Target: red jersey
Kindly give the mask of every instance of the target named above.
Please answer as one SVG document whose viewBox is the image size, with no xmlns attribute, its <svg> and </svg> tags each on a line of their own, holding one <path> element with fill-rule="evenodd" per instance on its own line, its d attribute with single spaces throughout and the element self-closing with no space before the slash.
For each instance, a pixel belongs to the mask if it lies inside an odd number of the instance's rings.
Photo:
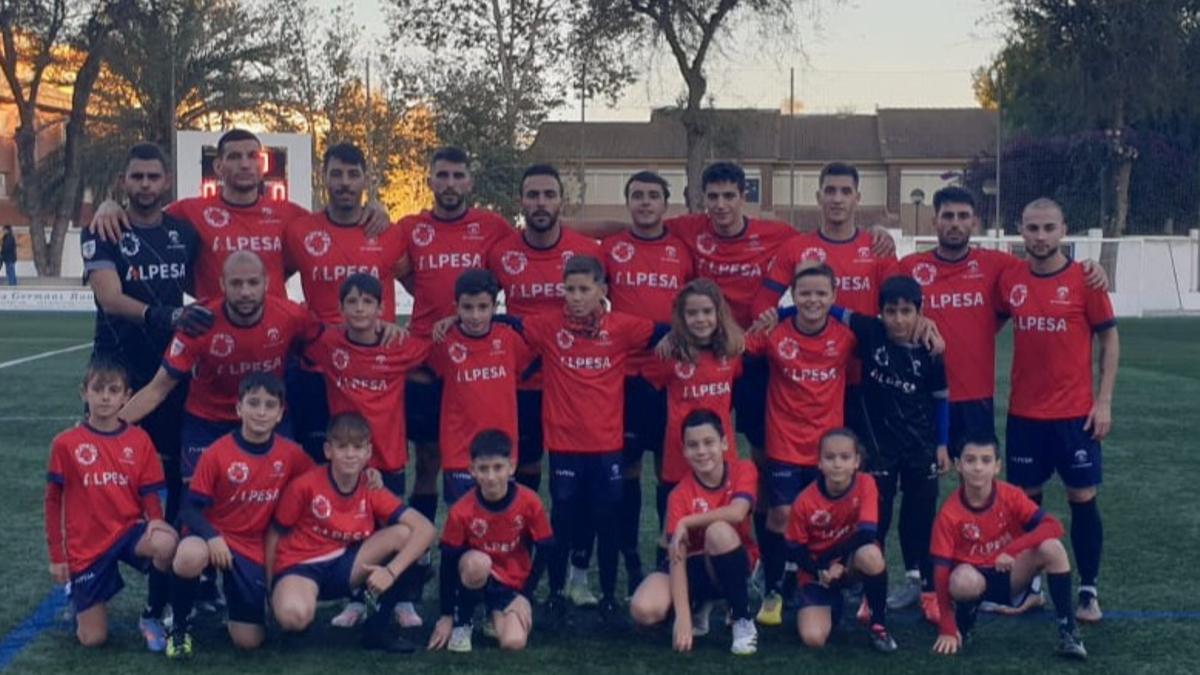
<svg viewBox="0 0 1200 675">
<path fill-rule="evenodd" d="M 534 357 L 523 338 L 507 325 L 493 323 L 489 332 L 481 337 L 468 336 L 457 327 L 451 329 L 443 342 L 432 346 L 427 363 L 443 382 L 440 421 L 441 468 L 446 471 L 466 471 L 470 464 L 469 445 L 479 432 L 488 429 L 497 429 L 506 432 L 514 442 L 512 461 L 516 463 L 517 415 L 516 389 L 520 376 L 530 365 Z"/>
<path fill-rule="evenodd" d="M 718 284 L 730 306 L 735 319 L 742 327 L 748 327 L 755 319 L 754 305 L 770 263 L 781 246 L 798 235 L 789 224 L 777 221 L 745 218 L 745 226 L 739 234 L 727 237 L 716 232 L 708 216 L 704 214 L 690 214 L 667 219 L 666 227 L 687 245 L 693 256 L 697 276 L 710 278 Z"/>
<path fill-rule="evenodd" d="M 398 521 L 405 507 L 403 501 L 385 488 L 370 488 L 365 475 L 360 476 L 356 487 L 349 493 L 342 493 L 334 481 L 329 466 L 317 466 L 293 480 L 286 486 L 275 510 L 274 523 L 286 532 L 278 540 L 273 570 L 278 573 L 298 564 L 331 560 L 341 555 L 347 546 L 364 541 L 376 531 L 377 527 L 393 524 Z"/>
<path fill-rule="evenodd" d="M 163 470 L 154 446 L 148 435 L 140 427 L 124 424 L 115 432 L 101 432 L 84 423 L 58 434 L 52 442 L 47 476 L 46 531 L 50 560 L 55 563 L 67 562 L 72 576 L 80 573 L 99 559 L 139 521 L 163 518 L 157 494 L 165 485 Z"/>
<path fill-rule="evenodd" d="M 396 227 L 407 244 L 409 258 L 411 262 L 411 289 L 414 300 L 413 314 L 409 329 L 415 334 L 428 337 L 435 322 L 455 313 L 454 285 L 459 275 L 465 270 L 485 267 L 485 256 L 492 246 L 513 229 L 503 217 L 485 209 L 469 208 L 460 218 L 450 221 L 440 220 L 428 210 L 402 218 Z"/>
<path fill-rule="evenodd" d="M 967 504 L 961 486 L 944 501 L 934 523 L 930 549 L 931 557 L 937 562 L 952 566 L 963 562 L 978 567 L 992 567 L 998 554 L 1006 551 L 1007 547 L 1039 524 L 1044 516 L 1039 506 L 1020 489 L 1008 483 L 996 479 L 989 502 L 978 511 Z"/>
<path fill-rule="evenodd" d="M 691 471 L 669 493 L 664 536 L 670 541 L 679 523 L 684 517 L 699 513 L 704 513 L 730 505 L 734 499 L 745 499 L 751 504 L 751 514 L 758 492 L 758 471 L 750 460 L 739 459 L 725 464 L 725 475 L 720 485 L 711 488 L 701 483 Z M 752 534 L 750 513 L 745 518 L 734 526 L 753 566 L 759 557 L 759 550 Z M 688 555 L 695 555 L 704 553 L 704 529 L 694 528 L 689 530 L 688 543 Z"/>
<path fill-rule="evenodd" d="M 1012 316 L 1014 336 L 1009 414 L 1034 419 L 1068 419 L 1089 415 L 1093 402 L 1092 335 L 1115 326 L 1114 312 L 1107 292 L 1087 287 L 1082 267 L 1071 260 L 1062 270 L 1048 275 L 1037 275 L 1025 264 L 1002 273 L 997 300 L 1004 312 Z"/>
<path fill-rule="evenodd" d="M 536 492 L 515 483 L 510 483 L 508 494 L 495 504 L 484 502 L 478 489 L 474 489 L 457 501 L 451 508 L 446 518 L 441 541 L 443 548 L 482 551 L 492 560 L 491 576 L 507 588 L 521 592 L 532 570 L 531 545 L 546 543 L 552 539 L 552 530 L 544 508 Z"/>
<path fill-rule="evenodd" d="M 798 466 L 813 467 L 817 465 L 820 436 L 827 430 L 843 426 L 844 398 L 848 363 L 854 352 L 856 341 L 852 332 L 839 322 L 829 319 L 821 330 L 811 335 L 800 332 L 793 321 L 782 322 L 768 334 L 747 335 L 746 343 L 747 353 L 767 356 L 770 369 L 766 409 L 766 452 L 768 459 Z"/>
<path fill-rule="evenodd" d="M 532 350 L 541 355 L 545 381 L 542 416 L 546 449 L 559 452 L 608 452 L 622 449 L 624 444 L 624 383 L 626 363 L 630 355 L 646 349 L 655 327 L 649 320 L 614 312 L 606 314 L 600 319 L 595 337 L 571 330 L 561 310 L 534 316 L 525 321 L 524 334 Z"/>
<path fill-rule="evenodd" d="M 781 294 L 790 287 L 798 266 L 807 261 L 825 262 L 835 272 L 836 303 L 857 313 L 873 316 L 879 314 L 878 293 L 883 281 L 897 271 L 895 255 L 889 258 L 878 258 L 871 252 L 872 234 L 865 230 L 857 230 L 855 236 L 845 241 L 832 240 L 817 230 L 802 234 L 790 241 L 779 250 L 769 269 L 764 283 L 765 301 L 757 303 L 759 311 L 775 306 Z"/>
<path fill-rule="evenodd" d="M 702 351 L 695 364 L 682 361 L 652 359 L 643 370 L 644 377 L 654 386 L 667 391 L 667 416 L 661 474 L 663 483 L 679 483 L 690 471 L 683 452 L 682 425 L 688 414 L 698 409 L 708 409 L 718 414 L 726 431 L 728 446 L 727 460 L 734 461 L 738 458 L 735 430 L 731 420 L 733 381 L 742 374 L 742 360 L 738 358 L 717 357 L 710 351 Z"/>
<path fill-rule="evenodd" d="M 181 332 L 176 334 L 166 352 L 162 366 L 175 378 L 192 377 L 184 409 L 189 413 L 207 421 L 235 423 L 239 421 L 236 411 L 238 385 L 243 377 L 252 372 L 272 373 L 282 379 L 288 353 L 295 344 L 313 339 L 320 328 L 304 308 L 285 299 L 268 296 L 264 299 L 263 316 L 251 326 L 239 326 L 230 321 L 222 299 L 210 301 L 206 304 L 215 317 L 213 327 L 200 337 L 193 337 Z"/>
<path fill-rule="evenodd" d="M 923 298 L 922 313 L 935 322 L 946 341 L 944 358 L 951 402 L 958 402 L 993 398 L 995 382 L 995 332 L 1003 324 L 997 317 L 1002 313 L 996 301 L 996 286 L 1003 271 L 1011 266 L 1022 264 L 1020 260 L 1003 252 L 986 249 L 971 248 L 965 257 L 956 261 L 944 260 L 934 250 L 908 255 L 899 262 L 899 273 L 910 276 L 921 285 Z"/>
<path fill-rule="evenodd" d="M 337 324 L 342 322 L 339 297 L 340 285 L 352 274 L 365 273 L 380 279 L 383 292 L 382 303 L 383 319 L 392 323 L 395 319 L 395 270 L 407 250 L 406 240 L 398 227 L 391 227 L 378 237 L 369 237 L 360 225 L 343 226 L 335 223 L 322 211 L 301 217 L 289 223 L 285 229 L 284 250 L 287 269 L 299 273 L 306 303 L 312 312 L 324 323 Z"/>
<path fill-rule="evenodd" d="M 426 359 L 431 345 L 429 340 L 411 335 L 390 345 L 365 345 L 352 341 L 344 327 L 331 327 L 305 349 L 305 357 L 324 375 L 331 415 L 353 412 L 363 416 L 370 427 L 373 450 L 369 465 L 386 473 L 405 469 L 408 453 L 404 411 L 405 376 L 408 371 L 417 367 Z"/>
<path fill-rule="evenodd" d="M 270 445 L 265 452 L 256 452 L 236 433 L 230 433 L 215 441 L 200 457 L 188 490 L 206 502 L 205 518 L 224 539 L 232 551 L 258 564 L 264 563 L 264 536 L 270 523 L 281 492 L 290 481 L 313 467 L 313 462 L 296 443 L 274 434 Z"/>
<path fill-rule="evenodd" d="M 305 208 L 291 202 L 259 200 L 248 206 L 234 206 L 217 195 L 210 197 L 198 197 L 179 200 L 167 206 L 165 212 L 170 216 L 184 220 L 191 224 L 201 242 L 194 277 L 195 297 L 202 301 L 223 297 L 220 281 L 225 260 L 231 253 L 242 250 L 250 251 L 261 257 L 267 273 L 269 294 L 281 298 L 286 298 L 286 270 L 283 246 L 285 227 L 289 222 L 309 213 Z"/>
<path fill-rule="evenodd" d="M 845 492 L 835 497 L 827 494 L 824 477 L 820 477 L 805 488 L 796 499 L 792 505 L 785 537 L 789 542 L 805 545 L 811 558 L 818 559 L 827 552 L 847 542 L 858 531 L 864 530 L 875 531 L 878 524 L 879 493 L 872 475 L 860 472 L 853 477 L 851 484 Z"/>
</svg>

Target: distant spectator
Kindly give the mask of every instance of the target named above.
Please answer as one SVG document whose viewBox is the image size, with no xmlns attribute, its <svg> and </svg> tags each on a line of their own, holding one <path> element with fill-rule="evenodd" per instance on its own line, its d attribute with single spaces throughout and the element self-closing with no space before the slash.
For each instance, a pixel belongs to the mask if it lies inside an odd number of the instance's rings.
<svg viewBox="0 0 1200 675">
<path fill-rule="evenodd" d="M 11 226 L 4 226 L 3 231 L 3 235 L 0 239 L 0 266 L 4 267 L 6 272 L 7 282 L 9 286 L 17 286 L 16 270 L 15 266 L 17 257 L 16 250 L 16 240 Z"/>
</svg>

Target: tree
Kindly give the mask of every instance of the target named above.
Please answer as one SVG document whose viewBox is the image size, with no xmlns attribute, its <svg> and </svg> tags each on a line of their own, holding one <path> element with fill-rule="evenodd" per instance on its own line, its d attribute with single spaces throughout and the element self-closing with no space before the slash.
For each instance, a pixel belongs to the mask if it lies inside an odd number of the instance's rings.
<svg viewBox="0 0 1200 675">
<path fill-rule="evenodd" d="M 0 67 L 19 117 L 15 140 L 20 181 L 17 187 L 18 206 L 30 219 L 35 266 L 40 276 L 59 274 L 63 245 L 68 225 L 78 213 L 83 194 L 81 160 L 89 102 L 103 62 L 111 45 L 115 27 L 124 23 L 134 8 L 134 0 L 94 0 L 90 2 L 68 2 L 64 0 L 0 0 Z M 43 88 L 56 73 L 70 87 L 70 104 L 65 116 L 64 139 L 60 156 L 61 172 L 49 177 L 43 172 L 37 150 L 37 141 L 43 117 Z M 50 236 L 47 241 L 47 222 Z"/>
</svg>

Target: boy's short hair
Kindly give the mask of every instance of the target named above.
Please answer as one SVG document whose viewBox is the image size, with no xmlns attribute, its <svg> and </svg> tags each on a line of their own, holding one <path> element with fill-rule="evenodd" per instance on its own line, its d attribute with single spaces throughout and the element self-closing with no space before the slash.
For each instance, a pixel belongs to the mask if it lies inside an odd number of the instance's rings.
<svg viewBox="0 0 1200 675">
<path fill-rule="evenodd" d="M 826 178 L 830 176 L 847 176 L 851 178 L 856 189 L 859 187 L 859 173 L 856 167 L 850 164 L 842 162 L 831 162 L 823 166 L 820 172 L 819 177 L 818 186 L 823 187 Z"/>
<path fill-rule="evenodd" d="M 709 409 L 701 408 L 691 411 L 684 419 L 681 426 L 681 434 L 685 434 L 688 429 L 709 425 L 713 426 L 719 436 L 725 438 L 725 428 L 720 415 Z"/>
<path fill-rule="evenodd" d="M 669 185 L 666 179 L 654 171 L 644 170 L 636 173 L 629 177 L 624 186 L 624 195 L 627 201 L 629 199 L 630 187 L 633 182 L 639 182 L 659 185 L 663 192 L 664 201 L 669 201 L 670 194 Z"/>
<path fill-rule="evenodd" d="M 357 290 L 363 295 L 371 296 L 378 302 L 382 302 L 382 295 L 383 291 L 382 284 L 379 279 L 372 275 L 365 273 L 355 273 L 346 278 L 342 283 L 339 289 L 339 304 L 344 302 L 346 298 L 352 291 Z"/>
<path fill-rule="evenodd" d="M 847 427 L 839 427 L 828 430 L 821 436 L 818 447 L 822 449 L 827 441 L 837 438 L 844 438 L 850 440 L 857 454 L 862 455 L 862 449 L 860 441 L 856 433 L 851 429 Z"/>
<path fill-rule="evenodd" d="M 131 388 L 131 383 L 128 370 L 121 362 L 109 356 L 101 354 L 94 354 L 86 367 L 82 383 L 83 388 L 87 388 L 94 379 L 115 377 L 122 381 L 126 389 Z"/>
<path fill-rule="evenodd" d="M 460 274 L 455 282 L 454 295 L 456 303 L 464 295 L 473 295 L 486 292 L 494 302 L 498 295 L 500 288 L 498 280 L 489 269 L 468 269 Z"/>
<path fill-rule="evenodd" d="M 962 187 L 953 185 L 944 187 L 936 191 L 933 196 L 933 202 L 934 212 L 937 213 L 943 205 L 949 203 L 969 205 L 974 213 L 976 207 L 976 200 L 972 192 Z"/>
<path fill-rule="evenodd" d="M 880 287 L 879 298 L 879 307 L 882 311 L 884 306 L 897 304 L 900 300 L 906 300 L 920 310 L 922 306 L 922 292 L 919 283 L 909 276 L 898 276 L 887 278 Z"/>
<path fill-rule="evenodd" d="M 226 132 L 219 137 L 217 144 L 217 151 L 218 157 L 223 157 L 225 148 L 228 143 L 240 141 L 251 140 L 257 143 L 261 149 L 262 146 L 261 141 L 255 134 L 247 130 L 238 128 L 234 128 Z"/>
<path fill-rule="evenodd" d="M 499 457 L 510 459 L 512 455 L 513 440 L 506 432 L 496 429 L 487 429 L 478 433 L 471 441 L 469 448 L 471 461 Z"/>
<path fill-rule="evenodd" d="M 594 281 L 598 284 L 602 284 L 606 283 L 606 276 L 603 264 L 596 257 L 585 255 L 575 255 L 568 260 L 564 266 L 564 270 L 563 274 L 564 280 L 571 275 L 584 274 L 591 276 Z"/>
<path fill-rule="evenodd" d="M 795 274 L 790 285 L 794 288 L 798 281 L 809 276 L 818 276 L 827 278 L 832 288 L 836 288 L 835 274 L 832 268 L 827 264 L 825 262 L 802 266 Z"/>
<path fill-rule="evenodd" d="M 364 171 L 366 170 L 366 159 L 361 149 L 353 143 L 343 142 L 331 146 L 326 149 L 323 155 L 322 168 L 327 169 L 329 164 L 332 159 L 336 159 L 348 165 L 357 166 Z"/>
<path fill-rule="evenodd" d="M 429 165 L 431 166 L 437 162 L 442 161 L 454 164 L 470 165 L 470 159 L 468 153 L 464 150 L 458 147 L 452 146 L 444 146 L 435 150 L 430 157 Z"/>
<path fill-rule="evenodd" d="M 364 444 L 371 441 L 371 431 L 366 419 L 357 413 L 347 412 L 333 415 L 327 428 L 326 437 L 329 441 L 347 442 L 357 444 Z"/>
<path fill-rule="evenodd" d="M 277 399 L 282 403 L 285 401 L 286 389 L 283 380 L 274 374 L 262 372 L 252 372 L 241 379 L 238 386 L 238 401 L 242 400 L 246 395 L 257 389 L 262 389 L 269 395 Z"/>
<path fill-rule="evenodd" d="M 706 190 L 708 185 L 713 183 L 730 182 L 735 183 L 739 193 L 746 193 L 746 178 L 745 171 L 736 163 L 725 161 L 721 161 L 712 164 L 705 168 L 702 174 L 701 186 L 702 190 Z"/>
<path fill-rule="evenodd" d="M 978 447 L 990 447 L 998 460 L 1000 456 L 999 442 L 996 436 L 985 432 L 986 433 L 979 433 L 967 434 L 962 440 L 961 449 L 965 450 L 966 446 L 971 445 Z"/>
<path fill-rule="evenodd" d="M 132 145 L 129 149 L 126 156 L 125 169 L 128 169 L 129 164 L 134 160 L 153 161 L 157 161 L 161 163 L 164 173 L 169 173 L 169 161 L 166 154 L 160 146 L 151 142 L 143 142 Z"/>
</svg>

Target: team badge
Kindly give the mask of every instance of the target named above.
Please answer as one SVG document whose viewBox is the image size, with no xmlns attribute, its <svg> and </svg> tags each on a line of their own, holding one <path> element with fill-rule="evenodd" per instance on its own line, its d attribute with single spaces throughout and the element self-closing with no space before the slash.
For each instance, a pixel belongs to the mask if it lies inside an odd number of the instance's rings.
<svg viewBox="0 0 1200 675">
<path fill-rule="evenodd" d="M 339 370 L 345 370 L 350 364 L 350 356 L 348 352 L 340 348 L 335 348 L 332 353 L 332 361 L 334 366 Z"/>
<path fill-rule="evenodd" d="M 827 356 L 837 356 L 838 351 L 837 346 L 837 342 L 831 339 L 826 341 L 825 346 L 825 350 L 824 354 Z"/>
<path fill-rule="evenodd" d="M 245 462 L 237 461 L 231 463 L 227 469 L 227 476 L 231 483 L 238 485 L 245 483 L 250 478 L 250 468 Z"/>
<path fill-rule="evenodd" d="M 178 357 L 184 352 L 184 344 L 177 338 L 173 338 L 169 350 L 170 357 Z"/>
<path fill-rule="evenodd" d="M 885 346 L 880 346 L 874 351 L 873 358 L 876 364 L 882 367 L 887 367 L 889 364 L 889 359 L 887 350 Z"/>
<path fill-rule="evenodd" d="M 450 345 L 448 349 L 448 354 L 451 360 L 456 364 L 462 364 L 468 358 L 468 350 L 462 343 L 456 342 Z"/>
<path fill-rule="evenodd" d="M 140 250 L 140 242 L 137 236 L 131 232 L 126 232 L 122 234 L 119 245 L 120 250 L 123 255 L 129 258 L 136 256 Z"/>
<path fill-rule="evenodd" d="M 712 255 L 716 249 L 716 242 L 712 235 L 708 233 L 700 233 L 696 239 L 696 246 L 699 251 L 706 255 Z"/>
<path fill-rule="evenodd" d="M 631 243 L 622 241 L 614 245 L 610 253 L 613 260 L 623 264 L 628 262 L 634 257 L 635 249 Z"/>
<path fill-rule="evenodd" d="M 379 250 L 382 248 L 378 242 L 378 238 L 373 236 L 368 236 L 365 240 L 362 250 Z"/>
<path fill-rule="evenodd" d="M 527 263 L 526 256 L 522 252 L 514 250 L 509 250 L 502 255 L 501 262 L 502 266 L 506 273 L 513 275 L 521 274 L 526 269 Z"/>
<path fill-rule="evenodd" d="M 278 327 L 272 327 L 267 330 L 267 338 L 269 344 L 274 344 L 278 343 L 281 339 L 281 333 Z"/>
<path fill-rule="evenodd" d="M 375 355 L 374 360 L 376 369 L 383 369 L 387 364 L 387 358 L 385 354 L 380 354 L 376 356 Z"/>
<path fill-rule="evenodd" d="M 492 349 L 493 353 L 498 353 L 503 351 L 503 344 L 502 340 L 498 339 L 492 339 Z"/>
<path fill-rule="evenodd" d="M 77 460 L 81 465 L 88 466 L 96 462 L 99 453 L 95 445 L 89 443 L 85 443 L 76 447 L 74 454 Z"/>
<path fill-rule="evenodd" d="M 674 262 L 677 258 L 677 250 L 675 246 L 671 245 L 664 246 L 665 257 L 669 260 Z"/>
<path fill-rule="evenodd" d="M 690 363 L 676 362 L 674 370 L 677 377 L 681 380 L 687 380 L 693 377 L 696 369 L 695 365 Z"/>
<path fill-rule="evenodd" d="M 830 512 L 823 510 L 817 510 L 810 516 L 809 520 L 811 524 L 817 527 L 825 527 L 829 525 L 832 520 L 832 516 Z"/>
<path fill-rule="evenodd" d="M 1009 294 L 1009 303 L 1014 307 L 1019 307 L 1024 304 L 1028 296 L 1028 287 L 1024 284 L 1018 284 L 1013 286 Z"/>
<path fill-rule="evenodd" d="M 482 538 L 487 534 L 488 528 L 487 521 L 481 518 L 473 518 L 470 523 L 469 528 L 471 532 L 475 537 Z"/>
<path fill-rule="evenodd" d="M 564 250 L 561 254 L 561 262 L 564 266 L 575 254 L 572 250 Z"/>
<path fill-rule="evenodd" d="M 169 230 L 167 231 L 169 243 L 169 247 L 176 248 L 180 246 L 179 233 L 175 230 Z"/>
<path fill-rule="evenodd" d="M 122 450 L 122 462 L 128 464 L 135 464 L 135 452 L 133 448 L 128 446 L 124 446 Z"/>
<path fill-rule="evenodd" d="M 1067 302 L 1069 299 L 1070 291 L 1067 286 L 1059 286 L 1056 290 L 1056 298 L 1058 302 L 1063 303 Z"/>
<path fill-rule="evenodd" d="M 972 259 L 968 261 L 968 276 L 975 277 L 979 276 L 980 272 L 979 261 Z"/>
<path fill-rule="evenodd" d="M 556 335 L 556 342 L 559 347 L 564 350 L 570 349 L 573 345 L 575 339 L 573 334 L 569 331 L 565 329 L 560 329 Z"/>
<path fill-rule="evenodd" d="M 411 237 L 414 244 L 421 247 L 425 247 L 431 244 L 433 241 L 435 233 L 434 229 L 429 223 L 418 223 L 413 229 Z"/>
<path fill-rule="evenodd" d="M 1089 455 L 1087 450 L 1081 448 L 1076 450 L 1074 453 L 1074 464 L 1077 466 L 1084 466 L 1089 464 Z"/>
<path fill-rule="evenodd" d="M 524 529 L 525 523 L 524 515 L 518 514 L 513 518 L 513 525 L 515 529 L 520 530 Z"/>
<path fill-rule="evenodd" d="M 818 247 L 808 247 L 801 253 L 801 262 L 825 262 L 827 255 L 825 249 Z"/>
<path fill-rule="evenodd" d="M 709 511 L 709 504 L 706 500 L 697 497 L 692 499 L 692 513 L 705 513 Z"/>
<path fill-rule="evenodd" d="M 262 206 L 260 211 L 261 215 L 265 217 L 269 217 L 273 216 L 273 210 L 270 206 Z"/>
<path fill-rule="evenodd" d="M 317 518 L 321 520 L 328 519 L 332 513 L 332 506 L 328 498 L 323 495 L 319 494 L 313 497 L 310 506 L 312 514 Z"/>
<path fill-rule="evenodd" d="M 204 209 L 202 214 L 205 221 L 208 225 L 214 228 L 224 228 L 229 224 L 231 216 L 229 212 L 219 207 L 209 206 Z"/>
<path fill-rule="evenodd" d="M 229 356 L 234 351 L 235 343 L 233 336 L 225 333 L 218 333 L 213 336 L 210 345 L 210 353 L 214 356 L 221 358 Z"/>
<path fill-rule="evenodd" d="M 96 250 L 96 240 L 89 240 L 82 243 L 81 248 L 82 257 L 86 260 L 90 260 L 94 257 Z"/>
<path fill-rule="evenodd" d="M 467 224 L 467 233 L 466 237 L 472 239 L 476 239 L 480 237 L 480 225 L 476 222 L 472 222 Z"/>
<path fill-rule="evenodd" d="M 597 343 L 602 345 L 606 345 L 610 343 L 610 335 L 608 331 L 603 329 L 598 332 L 596 337 Z"/>
<path fill-rule="evenodd" d="M 304 237 L 303 244 L 307 252 L 314 257 L 320 257 L 325 255 L 331 247 L 332 241 L 331 236 L 326 232 L 322 230 L 318 230 L 309 233 Z"/>
<path fill-rule="evenodd" d="M 272 476 L 279 477 L 284 475 L 285 469 L 283 461 L 279 460 L 275 460 L 272 464 L 271 470 Z"/>
<path fill-rule="evenodd" d="M 937 274 L 937 269 L 933 264 L 923 262 L 918 264 L 913 268 L 912 275 L 915 280 L 922 286 L 927 286 L 935 281 Z"/>
<path fill-rule="evenodd" d="M 794 360 L 798 355 L 800 350 L 799 345 L 795 340 L 789 337 L 780 341 L 777 346 L 777 353 L 783 358 L 787 360 Z"/>
<path fill-rule="evenodd" d="M 857 257 L 860 259 L 868 259 L 871 257 L 870 248 L 865 246 L 857 248 Z"/>
<path fill-rule="evenodd" d="M 963 523 L 961 527 L 961 536 L 968 541 L 978 541 L 981 537 L 980 527 L 974 523 Z"/>
</svg>

